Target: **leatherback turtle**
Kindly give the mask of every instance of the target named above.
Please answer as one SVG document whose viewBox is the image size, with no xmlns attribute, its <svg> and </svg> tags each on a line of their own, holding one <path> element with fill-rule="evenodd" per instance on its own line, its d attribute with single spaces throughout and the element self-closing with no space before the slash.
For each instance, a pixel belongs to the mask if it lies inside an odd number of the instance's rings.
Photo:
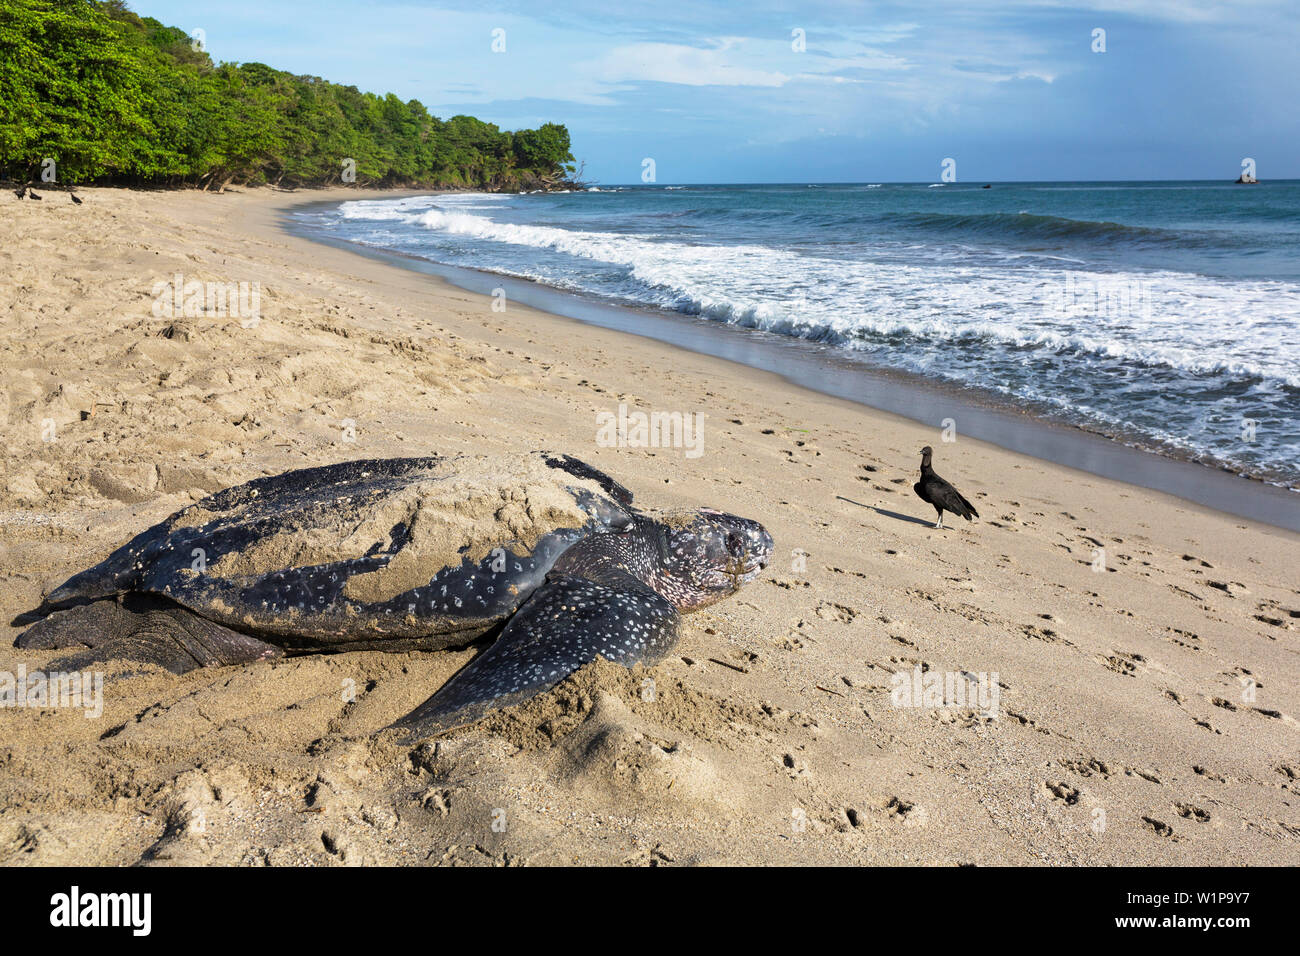
<svg viewBox="0 0 1300 956">
<path fill-rule="evenodd" d="M 127 658 L 176 671 L 321 651 L 442 649 L 465 646 L 498 630 L 497 639 L 413 712 L 396 723 L 414 736 L 449 729 L 547 690 L 598 655 L 624 665 L 661 660 L 678 639 L 681 614 L 724 598 L 761 573 L 772 553 L 772 538 L 758 522 L 712 510 L 657 514 L 634 509 L 632 493 L 605 474 L 571 456 L 538 452 L 509 458 L 474 456 L 358 460 L 260 478 L 206 497 L 141 533 L 100 563 L 62 583 L 27 619 L 42 618 L 17 638 L 19 648 L 74 648 L 60 663 L 78 669 L 96 661 Z"/>
</svg>

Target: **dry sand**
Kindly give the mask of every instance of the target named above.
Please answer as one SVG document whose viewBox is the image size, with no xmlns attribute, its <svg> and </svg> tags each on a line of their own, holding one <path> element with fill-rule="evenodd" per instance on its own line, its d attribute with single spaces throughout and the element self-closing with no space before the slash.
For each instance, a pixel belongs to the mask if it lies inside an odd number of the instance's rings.
<svg viewBox="0 0 1300 956">
<path fill-rule="evenodd" d="M 963 438 L 944 445 L 933 428 L 811 393 L 768 374 L 512 305 L 504 312 L 441 281 L 285 235 L 274 225 L 280 208 L 329 194 L 85 191 L 82 207 L 53 191 L 37 204 L 0 192 L 0 313 L 3 317 L 0 603 L 6 624 L 67 576 L 203 494 L 264 474 L 351 458 L 541 448 L 570 452 L 612 473 L 652 507 L 709 505 L 763 520 L 778 542 L 775 566 L 736 597 L 689 617 L 678 656 L 642 674 L 597 662 L 547 696 L 414 749 L 374 732 L 420 703 L 475 652 L 318 655 L 179 675 L 108 672 L 101 718 L 66 708 L 0 709 L 0 864 L 713 863 L 1294 864 L 1300 861 L 1300 537 Z M 262 321 L 250 328 L 228 318 L 154 319 L 152 288 L 179 272 L 187 279 L 260 282 Z M 595 417 L 623 402 L 633 409 L 705 414 L 704 454 L 598 446 Z M 967 709 L 897 708 L 889 700 L 891 674 L 915 669 L 1000 675 L 996 717 Z M 911 489 L 922 444 L 936 446 L 936 468 L 974 500 L 984 519 L 940 532 Z M 12 626 L 0 641 L 0 673 L 39 669 L 52 655 L 14 650 Z"/>
</svg>

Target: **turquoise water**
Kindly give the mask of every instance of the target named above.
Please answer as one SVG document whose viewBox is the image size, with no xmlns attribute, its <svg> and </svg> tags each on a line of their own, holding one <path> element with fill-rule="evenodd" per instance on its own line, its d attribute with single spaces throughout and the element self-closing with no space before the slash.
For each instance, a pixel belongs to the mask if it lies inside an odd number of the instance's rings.
<svg viewBox="0 0 1300 956">
<path fill-rule="evenodd" d="M 913 184 L 682 186 L 637 185 L 559 194 L 462 194 L 352 202 L 300 214 L 311 227 L 341 238 L 453 265 L 497 272 L 612 300 L 825 343 L 869 365 L 953 384 L 977 397 L 1092 429 L 1122 440 L 1291 484 L 1300 483 L 1300 182 L 1247 185 L 1204 183 Z"/>
</svg>

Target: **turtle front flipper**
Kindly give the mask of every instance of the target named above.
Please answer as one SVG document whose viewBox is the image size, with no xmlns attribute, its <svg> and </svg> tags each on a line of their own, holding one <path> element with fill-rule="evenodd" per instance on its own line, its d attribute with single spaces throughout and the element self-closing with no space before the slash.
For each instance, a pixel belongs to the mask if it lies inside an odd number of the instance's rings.
<svg viewBox="0 0 1300 956">
<path fill-rule="evenodd" d="M 173 603 L 151 598 L 135 598 L 133 609 L 113 601 L 99 601 L 55 612 L 20 634 L 14 646 L 25 649 L 67 649 L 71 651 L 49 662 L 53 667 L 80 671 L 91 664 L 125 660 L 151 664 L 179 674 L 204 666 L 232 665 L 282 657 L 284 650 L 200 617 Z"/>
<path fill-rule="evenodd" d="M 559 456 L 548 456 L 545 461 L 549 467 L 560 469 L 578 478 L 592 480 L 598 483 L 602 489 L 624 507 L 631 507 L 633 503 L 633 493 L 608 475 L 571 455 L 564 454 Z"/>
<path fill-rule="evenodd" d="M 654 663 L 662 659 L 678 640 L 680 617 L 674 605 L 628 574 L 602 575 L 602 582 L 566 574 L 554 574 L 522 605 L 493 645 L 472 660 L 427 701 L 391 726 L 404 732 L 407 741 L 434 735 L 476 721 L 489 711 L 523 702 L 549 689 L 598 656 L 629 667 L 637 662 Z"/>
</svg>

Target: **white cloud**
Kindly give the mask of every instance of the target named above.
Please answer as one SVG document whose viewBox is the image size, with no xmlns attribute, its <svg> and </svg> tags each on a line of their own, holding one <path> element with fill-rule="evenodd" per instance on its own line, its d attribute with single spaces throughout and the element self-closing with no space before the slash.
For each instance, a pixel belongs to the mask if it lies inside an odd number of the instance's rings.
<svg viewBox="0 0 1300 956">
<path fill-rule="evenodd" d="M 750 87 L 780 88 L 796 81 L 854 82 L 869 71 L 893 71 L 911 68 L 907 58 L 863 47 L 860 41 L 834 41 L 821 48 L 809 47 L 816 55 L 795 55 L 788 42 L 748 37 L 723 37 L 706 39 L 699 46 L 654 42 L 619 45 L 596 60 L 575 66 L 574 72 L 599 86 L 644 82 L 655 82 L 685 86 Z M 908 25 L 892 36 L 901 37 L 912 28 Z"/>
<path fill-rule="evenodd" d="M 691 86 L 733 86 L 778 87 L 785 85 L 792 77 L 782 72 L 743 63 L 745 41 L 735 38 L 723 38 L 704 48 L 675 44 L 648 42 L 617 46 L 589 67 L 595 79 L 607 82 L 657 82 Z"/>
</svg>

